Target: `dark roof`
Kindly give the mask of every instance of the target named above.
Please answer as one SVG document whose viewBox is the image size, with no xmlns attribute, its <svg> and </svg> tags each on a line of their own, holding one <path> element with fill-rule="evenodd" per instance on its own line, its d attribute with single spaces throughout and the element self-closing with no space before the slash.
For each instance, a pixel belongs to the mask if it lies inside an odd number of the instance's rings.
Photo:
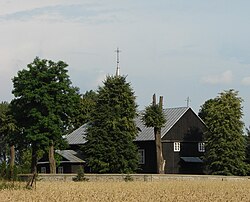
<svg viewBox="0 0 250 202">
<path fill-rule="evenodd" d="M 181 157 L 181 158 L 184 162 L 191 163 L 201 163 L 204 161 L 202 160 L 198 157 Z"/>
<path fill-rule="evenodd" d="M 163 127 L 161 132 L 162 136 L 163 137 L 175 124 L 189 109 L 192 110 L 191 108 L 187 107 L 180 107 L 176 108 L 170 108 L 164 109 L 164 113 L 166 117 L 167 121 L 165 126 Z M 154 134 L 153 127 L 146 127 L 141 119 L 142 119 L 142 111 L 140 111 L 138 116 L 135 120 L 136 125 L 139 130 L 138 135 L 135 140 L 136 141 L 149 141 L 154 140 Z M 80 144 L 84 144 L 86 142 L 85 138 L 86 134 L 86 124 L 83 125 L 65 137 L 69 144 L 70 145 Z"/>
<path fill-rule="evenodd" d="M 161 130 L 162 137 L 169 131 L 182 116 L 186 113 L 188 109 L 192 109 L 191 108 L 185 107 L 180 107 L 178 108 L 170 108 L 164 109 L 164 114 L 167 120 L 166 124 Z M 142 119 L 142 113 L 140 113 L 138 117 L 135 119 L 136 125 L 139 129 L 140 129 L 137 137 L 135 141 L 143 141 L 154 140 L 154 132 L 153 127 L 146 127 L 141 119 Z"/>
<path fill-rule="evenodd" d="M 87 124 L 85 124 L 83 125 L 77 129 L 75 130 L 71 133 L 65 136 L 65 138 L 69 145 L 73 145 L 78 144 L 76 145 L 83 144 L 87 141 L 85 140 L 86 132 L 86 128 Z"/>
<path fill-rule="evenodd" d="M 62 157 L 67 160 L 65 160 L 59 161 L 62 163 L 83 163 L 85 162 L 82 158 L 80 154 L 73 150 L 55 150 L 56 153 L 62 156 Z M 38 164 L 45 164 L 49 163 L 49 161 L 45 161 L 41 162 L 38 161 Z"/>
</svg>

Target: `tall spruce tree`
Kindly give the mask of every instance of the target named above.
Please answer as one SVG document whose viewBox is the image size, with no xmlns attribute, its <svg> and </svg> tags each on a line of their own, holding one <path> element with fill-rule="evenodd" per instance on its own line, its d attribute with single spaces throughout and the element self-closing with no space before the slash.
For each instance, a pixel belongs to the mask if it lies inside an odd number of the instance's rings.
<svg viewBox="0 0 250 202">
<path fill-rule="evenodd" d="M 218 97 L 209 100 L 202 106 L 199 114 L 206 124 L 209 130 L 205 135 L 206 141 L 206 147 L 205 160 L 210 174 L 227 175 L 246 175 L 247 169 L 245 162 L 245 143 L 243 133 L 243 129 L 244 125 L 242 121 L 242 115 L 243 117 L 241 102 L 242 104 L 242 99 L 238 95 L 238 91 L 231 90 L 220 93 Z"/>
<path fill-rule="evenodd" d="M 18 72 L 17 76 L 13 78 L 13 84 L 14 86 L 13 93 L 15 97 L 11 104 L 13 113 L 18 125 L 22 132 L 19 134 L 26 144 L 31 145 L 32 151 L 32 159 L 31 172 L 36 172 L 37 159 L 39 150 L 43 150 L 49 148 L 50 172 L 55 173 L 54 147 L 64 144 L 63 136 L 71 125 L 71 116 L 79 105 L 80 100 L 80 96 L 78 92 L 78 88 L 73 87 L 67 73 L 67 64 L 61 61 L 56 62 L 36 57 L 32 63 L 27 65 L 27 69 L 24 69 Z"/>
<path fill-rule="evenodd" d="M 137 106 L 135 102 L 135 98 L 134 93 L 129 83 L 126 82 L 126 78 L 123 76 L 107 76 L 103 87 L 99 87 L 97 101 L 89 125 L 86 138 L 87 142 L 84 149 L 88 166 L 90 167 L 92 172 L 101 173 L 130 173 L 136 171 L 138 166 L 138 153 L 137 148 L 133 141 L 136 137 L 138 131 L 134 122 L 134 119 L 136 115 L 136 110 Z"/>
</svg>

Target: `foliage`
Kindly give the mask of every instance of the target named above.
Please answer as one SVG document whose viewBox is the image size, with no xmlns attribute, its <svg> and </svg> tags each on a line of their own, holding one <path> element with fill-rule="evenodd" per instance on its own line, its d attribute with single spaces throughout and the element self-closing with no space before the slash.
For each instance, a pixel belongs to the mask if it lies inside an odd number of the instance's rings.
<svg viewBox="0 0 250 202">
<path fill-rule="evenodd" d="M 246 160 L 249 165 L 250 165 L 250 125 L 249 128 L 246 128 L 247 132 L 246 141 Z"/>
<path fill-rule="evenodd" d="M 127 174 L 124 178 L 125 183 L 126 182 L 129 182 L 134 181 L 133 177 L 131 175 Z"/>
<path fill-rule="evenodd" d="M 77 176 L 74 178 L 72 179 L 75 181 L 88 181 L 88 180 L 85 176 L 84 170 L 82 166 L 80 166 L 77 172 Z"/>
<path fill-rule="evenodd" d="M 95 91 L 89 90 L 91 91 L 86 91 L 86 93 L 82 95 L 79 108 L 76 111 L 76 113 L 73 120 L 73 124 L 74 128 L 77 128 L 81 126 L 86 123 L 88 123 L 91 119 L 93 111 L 94 110 L 97 98 L 97 94 Z"/>
<path fill-rule="evenodd" d="M 26 174 L 30 173 L 31 163 L 32 156 L 32 152 L 31 147 L 28 147 L 22 150 L 18 150 L 17 159 L 16 157 L 17 172 L 19 173 Z M 44 151 L 40 149 L 40 150 L 37 151 L 38 160 L 39 159 L 46 153 Z"/>
<path fill-rule="evenodd" d="M 24 148 L 27 145 L 31 144 L 33 152 L 32 156 L 33 165 L 37 158 L 36 154 L 39 149 L 43 150 L 53 142 L 56 148 L 65 142 L 62 137 L 72 125 L 71 122 L 71 116 L 74 112 L 77 106 L 79 106 L 80 98 L 77 88 L 73 87 L 67 73 L 67 64 L 61 61 L 55 63 L 52 61 L 44 59 L 35 58 L 33 62 L 27 65 L 28 69 L 24 69 L 18 72 L 17 76 L 13 78 L 13 82 L 14 88 L 12 92 L 15 97 L 11 104 L 13 114 L 18 124 L 19 128 L 21 128 L 21 133 L 17 137 Z"/>
<path fill-rule="evenodd" d="M 126 82 L 126 78 L 122 76 L 108 76 L 104 82 L 104 86 L 99 88 L 97 93 L 98 93 L 96 104 L 92 114 L 92 118 L 89 124 L 86 139 L 87 141 L 83 149 L 86 156 L 88 165 L 91 169 L 92 172 L 103 173 L 130 173 L 135 171 L 138 166 L 138 154 L 136 145 L 133 142 L 138 132 L 134 122 L 134 119 L 136 115 L 136 106 L 134 93 L 129 83 Z"/>
<path fill-rule="evenodd" d="M 164 126 L 166 122 L 166 117 L 165 119 L 164 113 L 161 106 L 158 104 L 153 105 L 153 104 L 151 105 L 146 107 L 144 112 L 143 113 L 142 120 L 148 128 L 149 127 L 153 127 L 160 128 Z"/>
<path fill-rule="evenodd" d="M 153 101 L 151 105 L 147 106 L 145 110 L 142 115 L 142 120 L 147 127 L 154 127 L 155 144 L 156 148 L 156 154 L 157 172 L 158 174 L 162 174 L 165 172 L 164 169 L 164 161 L 162 152 L 161 133 L 161 128 L 165 125 L 166 121 L 166 118 L 165 118 L 162 106 L 163 102 L 163 97 L 160 97 L 160 101 L 159 104 L 156 104 L 156 97 L 154 93 L 153 97 Z"/>
<path fill-rule="evenodd" d="M 10 165 L 8 165 L 4 162 L 3 161 L 0 165 L 0 173 L 1 171 L 0 179 L 9 180 L 17 181 L 16 180 L 18 179 L 17 173 L 18 175 L 18 167 L 15 165 L 14 164 L 13 170 L 13 174 L 14 175 L 10 176 L 11 171 L 10 173 Z"/>
<path fill-rule="evenodd" d="M 16 129 L 15 121 L 14 120 L 11 114 L 9 105 L 7 102 L 4 102 L 0 103 L 0 162 L 6 161 L 7 160 L 7 156 L 9 153 L 9 148 L 10 144 L 14 144 L 14 140 L 12 140 L 11 136 L 14 132 Z"/>
<path fill-rule="evenodd" d="M 202 117 L 209 130 L 209 132 L 205 134 L 206 143 L 206 147 L 205 160 L 207 164 L 209 172 L 212 174 L 229 175 L 245 175 L 247 170 L 244 162 L 245 158 L 245 144 L 243 134 L 243 128 L 242 115 L 243 117 L 241 102 L 242 104 L 242 99 L 238 96 L 238 92 L 233 90 L 221 92 L 216 98 L 208 100 L 201 108 L 199 115 Z"/>
</svg>

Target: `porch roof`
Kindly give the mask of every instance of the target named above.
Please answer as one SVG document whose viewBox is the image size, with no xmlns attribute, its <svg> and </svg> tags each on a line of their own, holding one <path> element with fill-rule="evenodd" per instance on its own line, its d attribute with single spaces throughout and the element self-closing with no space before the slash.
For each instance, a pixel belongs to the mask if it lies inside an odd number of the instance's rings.
<svg viewBox="0 0 250 202">
<path fill-rule="evenodd" d="M 203 160 L 198 157 L 181 157 L 182 160 L 187 163 L 203 163 Z"/>
</svg>

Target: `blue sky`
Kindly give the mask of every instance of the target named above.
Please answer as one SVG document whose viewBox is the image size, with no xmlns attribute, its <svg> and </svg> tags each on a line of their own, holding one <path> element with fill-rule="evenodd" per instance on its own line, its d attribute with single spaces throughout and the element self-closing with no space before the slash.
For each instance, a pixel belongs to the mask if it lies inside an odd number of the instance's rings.
<svg viewBox="0 0 250 202">
<path fill-rule="evenodd" d="M 0 101 L 8 101 L 12 99 L 12 78 L 37 56 L 57 61 L 62 60 L 69 64 L 69 73 L 74 86 L 78 86 L 83 94 L 87 90 L 95 89 L 101 84 L 106 75 L 114 74 L 116 65 L 115 50 L 118 46 L 121 50 L 120 58 L 121 74 L 128 75 L 127 80 L 131 83 L 136 95 L 139 108 L 142 109 L 151 102 L 152 94 L 164 95 L 164 107 L 173 107 L 186 106 L 186 99 L 189 95 L 191 101 L 190 106 L 197 112 L 202 104 L 207 100 L 215 97 L 224 90 L 234 89 L 239 91 L 239 96 L 244 99 L 243 105 L 244 119 L 246 126 L 250 126 L 250 96 L 249 92 L 250 82 L 250 1 L 244 0 L 212 0 L 208 1 L 194 0 L 160 0 L 156 1 L 142 0 L 133 1 L 109 0 L 98 1 L 94 0 L 46 0 L 40 1 L 29 0 L 17 1 L 1 0 L 0 5 L 0 56 Z"/>
</svg>

